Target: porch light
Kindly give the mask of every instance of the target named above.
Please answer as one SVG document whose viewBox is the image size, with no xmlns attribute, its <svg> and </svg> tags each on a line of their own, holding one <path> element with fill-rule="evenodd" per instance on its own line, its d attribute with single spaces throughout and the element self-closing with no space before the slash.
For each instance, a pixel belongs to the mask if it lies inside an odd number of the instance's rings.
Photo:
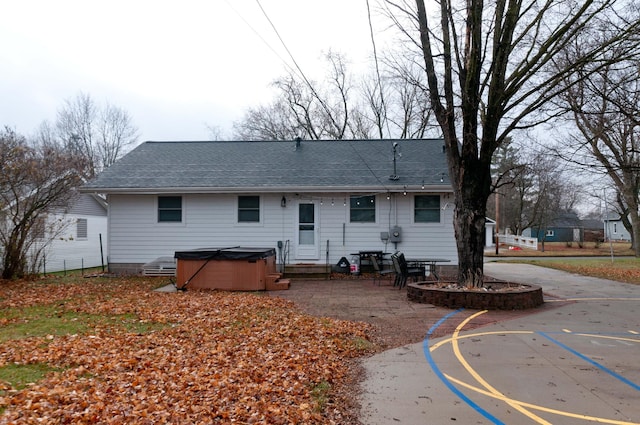
<svg viewBox="0 0 640 425">
<path fill-rule="evenodd" d="M 285 208 L 286 206 L 287 201 L 285 196 L 282 196 L 281 201 L 281 207 Z"/>
</svg>

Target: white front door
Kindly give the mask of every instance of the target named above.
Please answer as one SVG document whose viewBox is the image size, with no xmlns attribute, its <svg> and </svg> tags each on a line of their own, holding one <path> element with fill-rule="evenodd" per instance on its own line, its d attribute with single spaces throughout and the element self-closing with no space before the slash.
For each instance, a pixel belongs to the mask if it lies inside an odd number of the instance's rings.
<svg viewBox="0 0 640 425">
<path fill-rule="evenodd" d="M 311 201 L 307 202 L 301 201 L 298 205 L 297 243 L 297 259 L 319 259 L 318 225 L 317 208 L 315 202 Z"/>
</svg>

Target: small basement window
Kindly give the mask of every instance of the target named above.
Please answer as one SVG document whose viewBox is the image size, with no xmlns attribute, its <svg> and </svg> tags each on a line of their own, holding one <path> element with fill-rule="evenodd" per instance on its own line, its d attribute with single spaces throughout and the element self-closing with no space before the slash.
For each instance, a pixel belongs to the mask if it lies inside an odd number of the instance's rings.
<svg viewBox="0 0 640 425">
<path fill-rule="evenodd" d="M 158 222 L 182 222 L 182 196 L 158 196 Z"/>
</svg>

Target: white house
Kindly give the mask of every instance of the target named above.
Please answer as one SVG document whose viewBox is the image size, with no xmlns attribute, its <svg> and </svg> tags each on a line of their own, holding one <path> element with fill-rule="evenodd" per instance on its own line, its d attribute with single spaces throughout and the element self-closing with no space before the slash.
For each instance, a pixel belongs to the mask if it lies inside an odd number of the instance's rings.
<svg viewBox="0 0 640 425">
<path fill-rule="evenodd" d="M 114 272 L 140 272 L 142 265 L 160 257 L 171 257 L 178 251 L 207 247 L 225 247 L 244 246 L 277 248 L 279 259 L 291 263 L 336 264 L 343 257 L 362 251 L 404 252 L 407 257 L 436 257 L 450 260 L 453 266 L 458 262 L 452 222 L 453 200 L 442 139 L 419 140 L 379 140 L 231 142 L 146 142 L 137 147 L 82 188 L 82 192 L 106 195 L 108 203 L 108 256 L 110 270 Z"/>
<path fill-rule="evenodd" d="M 45 232 L 42 238 L 46 243 L 44 250 L 44 256 L 40 255 L 39 271 L 48 273 L 65 270 L 70 270 L 100 266 L 106 262 L 107 244 L 107 205 L 103 198 L 91 194 L 83 193 L 75 197 L 67 210 L 47 215 L 43 228 Z M 39 243 L 35 243 L 33 249 L 40 249 Z"/>
<path fill-rule="evenodd" d="M 609 217 L 604 220 L 604 230 L 605 240 L 622 241 L 631 241 L 631 235 L 629 231 L 625 228 L 622 222 L 620 215 L 614 213 Z"/>
</svg>

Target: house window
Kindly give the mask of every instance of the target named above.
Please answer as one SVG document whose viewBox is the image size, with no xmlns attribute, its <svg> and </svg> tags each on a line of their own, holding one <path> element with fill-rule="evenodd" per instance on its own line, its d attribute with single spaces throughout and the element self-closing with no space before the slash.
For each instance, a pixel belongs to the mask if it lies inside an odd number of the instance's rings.
<svg viewBox="0 0 640 425">
<path fill-rule="evenodd" d="M 375 196 L 372 195 L 368 196 L 350 196 L 350 222 L 375 222 Z"/>
<path fill-rule="evenodd" d="M 239 196 L 238 201 L 238 222 L 243 223 L 255 223 L 260 222 L 260 196 Z"/>
<path fill-rule="evenodd" d="M 182 196 L 158 196 L 158 222 L 182 222 Z"/>
<path fill-rule="evenodd" d="M 414 223 L 440 223 L 440 195 L 416 195 L 414 199 Z"/>
<path fill-rule="evenodd" d="M 82 218 L 78 218 L 77 221 L 77 229 L 76 234 L 78 239 L 86 239 L 88 236 L 88 224 L 87 219 Z"/>
<path fill-rule="evenodd" d="M 545 236 L 548 237 L 553 237 L 554 235 L 554 230 L 546 230 L 546 232 Z"/>
</svg>

